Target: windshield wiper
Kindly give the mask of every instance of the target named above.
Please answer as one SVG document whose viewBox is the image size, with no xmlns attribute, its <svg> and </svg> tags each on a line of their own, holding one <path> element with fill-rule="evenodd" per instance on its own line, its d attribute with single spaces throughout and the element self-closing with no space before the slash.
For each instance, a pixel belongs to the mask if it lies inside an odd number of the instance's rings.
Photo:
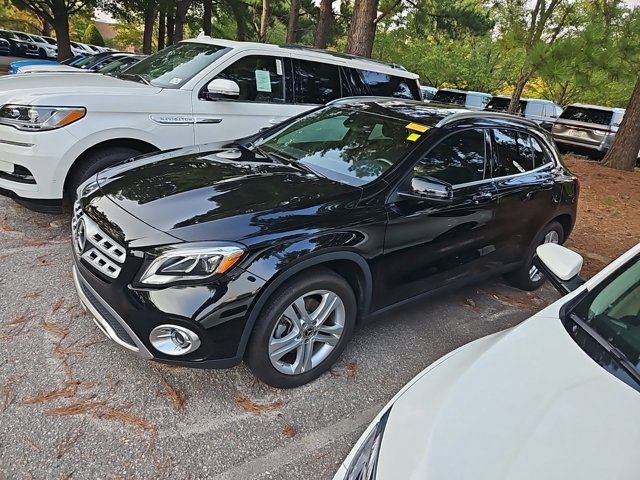
<svg viewBox="0 0 640 480">
<path fill-rule="evenodd" d="M 141 82 L 149 86 L 152 86 L 151 82 L 144 77 L 140 74 L 126 73 L 120 72 L 122 73 L 114 74 L 115 78 L 119 78 L 126 79 L 127 77 L 131 77 L 134 79 L 139 79 L 137 80 L 132 80 L 134 81 L 138 81 L 139 84 Z"/>
<path fill-rule="evenodd" d="M 273 152 L 266 152 L 258 147 L 254 145 L 254 147 L 260 154 L 268 157 L 269 158 L 275 158 L 279 163 L 290 166 L 306 173 L 312 174 L 319 177 L 326 178 L 325 176 L 320 174 L 310 167 L 298 161 L 289 158 L 281 154 Z"/>
<path fill-rule="evenodd" d="M 635 364 L 629 360 L 625 354 L 593 328 L 586 322 L 576 314 L 572 312 L 569 314 L 569 318 L 580 328 L 603 348 L 640 386 L 640 373 L 636 369 Z"/>
</svg>

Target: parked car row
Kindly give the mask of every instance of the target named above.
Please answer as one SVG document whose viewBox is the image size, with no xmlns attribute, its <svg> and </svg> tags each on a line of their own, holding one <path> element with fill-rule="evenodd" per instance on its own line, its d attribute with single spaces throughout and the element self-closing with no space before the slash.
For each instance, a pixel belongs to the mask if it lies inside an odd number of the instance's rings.
<svg viewBox="0 0 640 480">
<path fill-rule="evenodd" d="M 612 143 L 625 111 L 624 109 L 582 104 L 571 104 L 564 109 L 550 100 L 529 98 L 524 98 L 519 101 L 516 113 L 535 122 L 543 128 L 551 132 L 556 143 L 562 148 L 569 151 L 590 152 L 594 154 L 602 154 L 606 152 Z M 511 100 L 509 96 L 499 95 L 493 96 L 487 93 L 444 88 L 436 90 L 432 87 L 422 86 L 423 98 L 427 101 L 459 106 L 472 110 L 484 110 L 498 112 L 507 112 Z"/>
<path fill-rule="evenodd" d="M 139 55 L 134 53 L 120 52 L 105 52 L 86 56 L 82 55 L 62 62 L 57 62 L 45 60 L 23 60 L 10 63 L 8 74 L 46 73 L 67 72 L 67 73 L 80 72 L 91 72 L 107 74 L 113 74 L 122 71 L 146 57 L 145 55 Z"/>
<path fill-rule="evenodd" d="M 37 57 L 43 59 L 56 59 L 58 50 L 57 42 L 54 38 L 47 36 L 15 31 L 0 29 L 0 53 L 13 56 L 32 57 Z M 71 41 L 71 49 L 74 56 L 83 55 L 89 55 L 103 52 L 112 51 L 112 49 Z"/>
</svg>

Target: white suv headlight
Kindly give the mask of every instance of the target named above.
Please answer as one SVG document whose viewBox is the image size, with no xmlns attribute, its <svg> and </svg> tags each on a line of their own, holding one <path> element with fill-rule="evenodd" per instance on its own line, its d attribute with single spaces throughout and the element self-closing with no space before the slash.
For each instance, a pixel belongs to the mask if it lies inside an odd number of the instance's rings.
<svg viewBox="0 0 640 480">
<path fill-rule="evenodd" d="M 369 432 L 349 464 L 343 480 L 374 480 L 375 476 L 380 448 L 384 431 L 391 409 L 388 409 L 385 413 Z"/>
<path fill-rule="evenodd" d="M 51 130 L 63 127 L 83 118 L 86 114 L 86 109 L 83 107 L 46 107 L 36 106 L 14 105 L 5 105 L 0 108 L 0 124 L 10 125 L 20 130 L 29 131 L 42 131 Z"/>
<path fill-rule="evenodd" d="M 244 253 L 244 249 L 239 246 L 230 245 L 228 246 L 193 246 L 179 247 L 166 251 L 153 260 L 140 277 L 139 283 L 147 285 L 165 285 L 178 282 L 185 282 L 203 280 L 226 272 L 237 263 Z"/>
</svg>

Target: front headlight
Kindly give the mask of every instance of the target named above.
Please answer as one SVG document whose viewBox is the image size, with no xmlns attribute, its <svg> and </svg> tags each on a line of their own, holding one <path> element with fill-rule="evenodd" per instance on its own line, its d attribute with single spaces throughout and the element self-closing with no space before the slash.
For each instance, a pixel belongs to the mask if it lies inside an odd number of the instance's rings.
<svg viewBox="0 0 640 480">
<path fill-rule="evenodd" d="M 29 131 L 42 131 L 51 130 L 63 127 L 83 118 L 86 114 L 86 109 L 82 107 L 49 107 L 16 105 L 4 105 L 0 110 L 0 124 L 10 125 L 20 130 Z"/>
<path fill-rule="evenodd" d="M 389 409 L 381 418 L 377 424 L 373 427 L 349 464 L 344 480 L 371 480 L 375 479 L 377 464 L 382 438 L 389 414 L 391 409 Z"/>
<path fill-rule="evenodd" d="M 197 246 L 180 247 L 165 251 L 152 261 L 140 277 L 139 282 L 146 285 L 165 285 L 177 282 L 185 282 L 203 280 L 226 272 L 237 263 L 244 253 L 244 249 L 238 245 L 216 246 Z"/>
</svg>

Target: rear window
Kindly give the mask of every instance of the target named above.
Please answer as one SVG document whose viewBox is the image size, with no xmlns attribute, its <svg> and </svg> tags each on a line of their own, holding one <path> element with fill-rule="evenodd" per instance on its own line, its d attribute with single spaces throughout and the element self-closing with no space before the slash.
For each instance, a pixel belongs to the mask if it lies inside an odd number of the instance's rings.
<svg viewBox="0 0 640 480">
<path fill-rule="evenodd" d="M 452 104 L 464 106 L 466 105 L 466 93 L 449 91 L 445 90 L 440 90 L 433 96 L 433 101 L 436 102 Z"/>
<path fill-rule="evenodd" d="M 610 126 L 613 114 L 612 111 L 593 108 L 588 108 L 572 106 L 568 106 L 560 116 L 560 118 L 570 120 Z"/>
</svg>

